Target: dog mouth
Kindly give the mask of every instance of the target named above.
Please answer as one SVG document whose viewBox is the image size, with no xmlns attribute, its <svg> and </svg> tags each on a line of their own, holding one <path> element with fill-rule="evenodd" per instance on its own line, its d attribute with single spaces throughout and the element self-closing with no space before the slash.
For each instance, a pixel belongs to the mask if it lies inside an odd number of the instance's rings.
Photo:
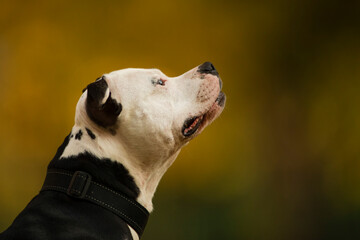
<svg viewBox="0 0 360 240">
<path fill-rule="evenodd" d="M 188 137 L 194 134 L 200 127 L 204 125 L 208 117 L 208 115 L 213 115 L 209 113 L 218 106 L 223 107 L 225 103 L 225 99 L 226 97 L 224 93 L 220 92 L 217 98 L 214 103 L 210 108 L 210 109 L 203 114 L 201 115 L 189 118 L 184 122 L 182 129 L 182 134 L 186 137 Z"/>
<path fill-rule="evenodd" d="M 204 115 L 201 115 L 201 116 L 189 118 L 190 119 L 185 120 L 182 130 L 183 135 L 186 137 L 190 136 L 195 133 L 200 126 L 202 122 L 203 118 L 204 120 Z"/>
</svg>

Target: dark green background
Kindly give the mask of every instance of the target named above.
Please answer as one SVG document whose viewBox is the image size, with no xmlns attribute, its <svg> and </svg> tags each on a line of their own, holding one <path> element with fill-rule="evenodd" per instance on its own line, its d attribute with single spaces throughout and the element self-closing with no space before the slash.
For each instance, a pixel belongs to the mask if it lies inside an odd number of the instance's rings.
<svg viewBox="0 0 360 240">
<path fill-rule="evenodd" d="M 169 76 L 177 76 L 207 60 L 213 62 L 222 77 L 227 98 L 226 108 L 220 118 L 183 150 L 178 159 L 162 179 L 154 199 L 155 210 L 142 239 L 251 239 L 360 239 L 360 77 L 360 1 L 213 1 L 178 0 L 174 1 L 14 1 L 2 0 L 0 6 L 0 230 L 7 228 L 14 218 L 40 189 L 48 163 L 73 124 L 75 106 L 83 88 L 103 73 L 127 67 L 158 68 Z"/>
</svg>

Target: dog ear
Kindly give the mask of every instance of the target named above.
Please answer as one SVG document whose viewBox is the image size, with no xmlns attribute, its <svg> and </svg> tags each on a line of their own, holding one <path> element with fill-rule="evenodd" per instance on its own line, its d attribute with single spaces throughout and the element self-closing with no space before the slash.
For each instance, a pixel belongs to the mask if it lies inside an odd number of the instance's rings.
<svg viewBox="0 0 360 240">
<path fill-rule="evenodd" d="M 90 119 L 100 126 L 104 127 L 108 127 L 113 126 L 116 122 L 118 117 L 122 110 L 122 105 L 115 100 L 111 97 L 111 93 L 106 82 L 103 78 L 99 78 L 96 82 L 89 84 L 87 87 L 86 111 Z"/>
</svg>

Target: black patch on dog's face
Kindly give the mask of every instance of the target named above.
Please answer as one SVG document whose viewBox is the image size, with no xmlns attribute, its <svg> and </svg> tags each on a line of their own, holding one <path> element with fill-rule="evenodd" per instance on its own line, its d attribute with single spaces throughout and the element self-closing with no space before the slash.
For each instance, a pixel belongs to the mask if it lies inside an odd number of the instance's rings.
<svg viewBox="0 0 360 240">
<path fill-rule="evenodd" d="M 90 130 L 91 129 L 85 128 L 87 132 L 87 134 L 92 138 L 90 139 L 95 139 L 96 138 L 95 134 Z"/>
<path fill-rule="evenodd" d="M 81 130 L 81 128 L 75 136 L 76 141 L 77 140 L 81 140 L 82 134 L 83 134 Z"/>
<path fill-rule="evenodd" d="M 57 168 L 66 170 L 71 171 L 84 171 L 90 173 L 94 181 L 104 185 L 115 190 L 123 193 L 130 198 L 135 199 L 139 196 L 140 191 L 133 178 L 129 173 L 129 171 L 121 164 L 110 159 L 106 158 L 98 158 L 90 153 L 87 152 L 74 156 L 59 159 L 69 142 L 69 134 L 65 139 L 63 143 L 58 149 L 56 154 L 50 163 L 48 168 Z"/>
<path fill-rule="evenodd" d="M 118 117 L 122 110 L 122 105 L 115 100 L 111 96 L 111 91 L 104 104 L 102 104 L 107 90 L 108 86 L 106 82 L 103 77 L 95 82 L 88 85 L 87 89 L 86 112 L 91 120 L 100 126 L 105 128 L 110 127 L 115 125 Z"/>
</svg>

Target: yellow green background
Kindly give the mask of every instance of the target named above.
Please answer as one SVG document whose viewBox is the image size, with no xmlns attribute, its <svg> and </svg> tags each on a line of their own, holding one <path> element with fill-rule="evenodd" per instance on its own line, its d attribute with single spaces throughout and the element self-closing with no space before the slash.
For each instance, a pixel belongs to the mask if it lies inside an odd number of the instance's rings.
<svg viewBox="0 0 360 240">
<path fill-rule="evenodd" d="M 213 62 L 224 82 L 223 91 L 228 95 L 224 114 L 183 150 L 179 157 L 162 179 L 154 199 L 155 210 L 149 221 L 143 239 L 191 240 L 212 239 L 292 239 L 360 239 L 360 43 L 360 1 L 309 1 L 305 0 L 281 1 L 182 0 L 126 1 L 32 1 L 2 0 L 0 6 L 0 231 L 6 229 L 16 216 L 39 190 L 45 176 L 46 166 L 73 125 L 75 106 L 83 88 L 103 73 L 128 67 L 159 68 L 169 76 L 177 76 L 207 60 Z"/>
</svg>

